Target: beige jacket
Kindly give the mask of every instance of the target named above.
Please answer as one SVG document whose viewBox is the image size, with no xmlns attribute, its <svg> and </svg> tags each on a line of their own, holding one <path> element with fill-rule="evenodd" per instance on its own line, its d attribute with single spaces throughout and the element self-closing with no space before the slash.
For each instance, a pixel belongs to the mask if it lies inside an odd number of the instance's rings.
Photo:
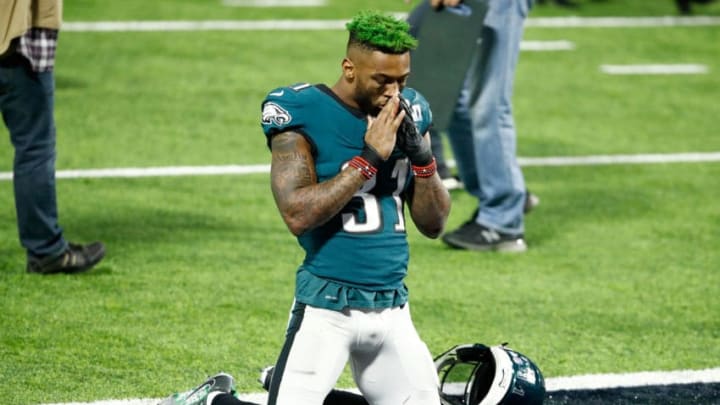
<svg viewBox="0 0 720 405">
<path fill-rule="evenodd" d="M 59 29 L 62 21 L 62 0 L 0 0 L 0 55 L 6 52 L 12 40 L 22 35 L 31 27 L 38 27 L 55 29 Z"/>
</svg>

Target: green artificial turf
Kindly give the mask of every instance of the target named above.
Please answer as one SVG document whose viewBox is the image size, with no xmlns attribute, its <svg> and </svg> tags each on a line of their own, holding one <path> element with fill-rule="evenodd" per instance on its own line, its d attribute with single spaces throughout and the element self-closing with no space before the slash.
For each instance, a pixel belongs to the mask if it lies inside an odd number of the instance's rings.
<svg viewBox="0 0 720 405">
<path fill-rule="evenodd" d="M 43 277 L 24 273 L 25 257 L 18 243 L 11 181 L 0 182 L 0 272 L 0 402 L 11 404 L 89 401 L 112 398 L 156 398 L 193 385 L 220 369 L 235 374 L 241 391 L 258 391 L 257 372 L 277 357 L 292 300 L 294 272 L 303 255 L 275 209 L 266 174 L 248 175 L 117 179 L 58 179 L 57 188 L 61 223 L 70 241 L 100 240 L 108 245 L 107 257 L 96 269 L 84 275 Z M 434 354 L 462 342 L 502 343 L 506 341 L 537 362 L 547 377 L 581 374 L 718 367 L 720 356 L 720 272 L 719 162 L 597 166 L 531 166 L 524 169 L 527 184 L 541 199 L 541 205 L 525 219 L 529 251 L 521 256 L 455 251 L 410 229 L 411 262 L 409 280 L 414 323 Z M 335 31 L 62 32 L 56 71 L 56 115 L 58 131 L 58 170 L 191 165 L 269 164 L 269 156 L 260 127 L 260 104 L 265 94 L 277 86 L 303 81 L 333 84 L 339 75 L 346 34 Z M 720 151 L 716 120 L 720 30 L 717 26 L 646 28 L 527 28 L 525 40 L 568 40 L 575 45 L 574 51 L 522 52 L 516 80 L 515 104 L 520 157 L 540 157 Z M 66 3 L 66 21 L 215 19 L 346 18 L 364 6 L 404 12 L 412 7 L 400 1 L 333 2 L 323 9 L 237 9 L 201 1 L 105 2 L 80 0 Z M 674 15 L 673 1 L 586 1 L 575 11 L 540 5 L 530 15 Z M 600 64 L 689 63 L 708 65 L 708 75 L 612 76 L 600 72 Z M 476 206 L 464 191 L 456 191 L 448 230 L 467 220 Z M 7 140 L 0 150 L 0 172 L 12 169 L 12 147 Z M 718 2 L 695 10 L 719 16 Z M 343 375 L 340 386 L 351 385 L 349 374 Z M 0 138 L 9 139 L 3 126 Z"/>
</svg>

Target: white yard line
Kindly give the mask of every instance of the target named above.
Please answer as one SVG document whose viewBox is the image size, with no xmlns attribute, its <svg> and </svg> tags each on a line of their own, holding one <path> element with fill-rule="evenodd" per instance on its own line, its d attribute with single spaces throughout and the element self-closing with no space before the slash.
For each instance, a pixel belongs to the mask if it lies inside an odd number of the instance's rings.
<svg viewBox="0 0 720 405">
<path fill-rule="evenodd" d="M 247 165 L 243 166 L 235 165 L 226 165 L 224 166 L 190 166 L 168 167 L 124 168 L 92 169 L 64 170 L 60 170 L 56 172 L 56 178 L 61 179 L 94 178 L 127 178 L 150 177 L 196 176 L 211 175 L 242 175 L 258 173 L 269 173 L 270 169 L 270 165 Z M 12 172 L 0 172 L 0 181 L 5 180 L 12 180 Z"/>
<path fill-rule="evenodd" d="M 665 27 L 688 26 L 715 26 L 720 25 L 720 17 L 700 16 L 690 17 L 686 17 L 664 16 L 666 17 L 559 17 L 537 18 L 529 18 L 526 22 L 526 27 L 552 28 L 608 28 L 625 27 L 629 28 L 644 27 Z"/>
<path fill-rule="evenodd" d="M 264 30 L 283 31 L 344 30 L 346 21 L 332 20 L 276 20 L 236 21 L 227 20 L 223 21 L 134 21 L 112 22 L 85 22 L 65 23 L 62 31 L 79 32 L 160 32 L 205 31 L 260 31 Z M 574 50 L 573 42 L 563 40 L 555 41 L 522 41 L 521 50 L 540 51 Z"/>
<path fill-rule="evenodd" d="M 573 42 L 565 40 L 542 41 L 534 40 L 523 40 L 521 42 L 520 49 L 523 51 L 567 51 L 574 50 L 575 46 Z"/>
<path fill-rule="evenodd" d="M 216 20 L 194 21 L 121 21 L 73 22 L 64 22 L 62 32 L 99 32 L 162 31 L 199 31 L 222 30 L 242 31 L 249 30 L 344 30 L 347 20 Z M 526 23 L 526 27 L 553 28 L 604 28 L 627 27 L 657 27 L 680 26 L 720 26 L 720 17 L 639 17 L 635 18 L 617 17 L 594 18 L 578 17 L 555 17 L 553 18 L 529 18 Z M 395 14 L 404 17 L 402 13 Z"/>
<path fill-rule="evenodd" d="M 684 153 L 662 154 L 608 155 L 573 156 L 561 157 L 545 157 L 527 158 L 519 157 L 518 160 L 521 166 L 565 166 L 588 165 L 606 165 L 631 164 L 683 163 L 714 162 L 720 161 L 720 152 L 706 152 L 704 153 Z"/>
<path fill-rule="evenodd" d="M 282 31 L 297 30 L 309 31 L 314 30 L 343 30 L 347 21 L 341 20 L 205 20 L 203 21 L 111 21 L 89 22 L 64 22 L 62 28 L 63 32 L 146 32 L 195 31 L 247 31 L 278 30 Z"/>
<path fill-rule="evenodd" d="M 56 173 L 56 178 L 61 179 L 96 178 L 130 178 L 153 177 L 196 176 L 223 175 L 242 175 L 264 173 L 270 173 L 270 164 L 259 165 L 191 166 L 149 167 L 141 168 L 135 167 L 125 168 L 87 169 L 59 170 Z M 594 165 L 645 164 L 714 162 L 720 161 L 720 152 L 702 153 L 650 154 L 626 155 L 605 155 L 527 158 L 519 157 L 518 160 L 521 166 L 561 166 Z M 12 172 L 0 172 L 0 181 L 12 180 Z M 449 159 L 448 164 L 454 168 L 455 162 Z"/>
<path fill-rule="evenodd" d="M 642 372 L 614 374 L 598 374 L 564 377 L 546 378 L 546 391 L 584 390 L 618 388 L 699 383 L 720 383 L 720 368 L 711 368 L 713 369 Z M 45 404 L 48 405 L 155 405 L 160 399 L 144 398 L 146 399 L 104 400 L 88 403 Z M 243 400 L 264 404 L 267 400 L 267 393 L 249 393 L 241 396 Z"/>
<path fill-rule="evenodd" d="M 253 7 L 257 8 L 278 7 L 318 7 L 327 5 L 327 0 L 222 0 L 222 5 L 230 7 Z"/>
<path fill-rule="evenodd" d="M 708 66 L 701 64 L 647 64 L 625 65 L 613 65 L 605 64 L 600 66 L 600 71 L 607 74 L 614 75 L 667 75 L 690 74 L 707 74 L 709 70 Z"/>
<path fill-rule="evenodd" d="M 711 368 L 713 369 L 695 370 L 689 370 L 642 372 L 614 374 L 598 374 L 563 377 L 548 378 L 546 382 L 546 387 L 548 391 L 570 390 L 583 390 L 617 388 L 623 388 L 647 386 L 701 383 L 720 383 L 720 368 Z"/>
</svg>

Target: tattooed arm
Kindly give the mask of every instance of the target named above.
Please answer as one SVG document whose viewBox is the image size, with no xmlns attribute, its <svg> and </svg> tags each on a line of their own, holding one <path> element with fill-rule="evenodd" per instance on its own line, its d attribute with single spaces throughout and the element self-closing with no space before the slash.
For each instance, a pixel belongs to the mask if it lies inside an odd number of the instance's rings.
<svg viewBox="0 0 720 405">
<path fill-rule="evenodd" d="M 330 180 L 318 183 L 310 143 L 299 133 L 288 131 L 274 136 L 271 141 L 272 154 L 271 173 L 272 192 L 279 210 L 290 231 L 296 236 L 325 223 L 337 214 L 350 200 L 366 180 L 362 173 L 358 169 L 348 166 Z M 386 160 L 392 152 L 396 141 L 395 134 L 404 116 L 404 112 L 399 112 L 399 98 L 396 96 L 387 102 L 376 118 L 368 118 L 368 125 L 364 139 L 367 146 L 371 147 L 381 160 Z"/>
<path fill-rule="evenodd" d="M 294 132 L 285 132 L 272 137 L 271 187 L 276 204 L 289 230 L 296 236 L 325 223 L 338 213 L 346 205 L 361 186 L 365 180 L 361 172 L 354 168 L 348 166 L 333 178 L 322 183 L 318 183 L 310 144 L 301 134 Z"/>
</svg>

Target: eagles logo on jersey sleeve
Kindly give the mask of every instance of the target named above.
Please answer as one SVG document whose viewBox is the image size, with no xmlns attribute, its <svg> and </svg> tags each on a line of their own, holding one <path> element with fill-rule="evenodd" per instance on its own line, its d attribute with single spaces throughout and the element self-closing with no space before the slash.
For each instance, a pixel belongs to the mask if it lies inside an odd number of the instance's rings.
<svg viewBox="0 0 720 405">
<path fill-rule="evenodd" d="M 262 123 L 263 131 L 268 138 L 268 142 L 273 135 L 290 130 L 298 130 L 305 125 L 304 119 L 305 115 L 303 111 L 308 103 L 302 99 L 300 90 L 310 87 L 310 84 L 304 83 L 286 87 L 281 87 L 269 92 L 262 104 Z"/>
</svg>

